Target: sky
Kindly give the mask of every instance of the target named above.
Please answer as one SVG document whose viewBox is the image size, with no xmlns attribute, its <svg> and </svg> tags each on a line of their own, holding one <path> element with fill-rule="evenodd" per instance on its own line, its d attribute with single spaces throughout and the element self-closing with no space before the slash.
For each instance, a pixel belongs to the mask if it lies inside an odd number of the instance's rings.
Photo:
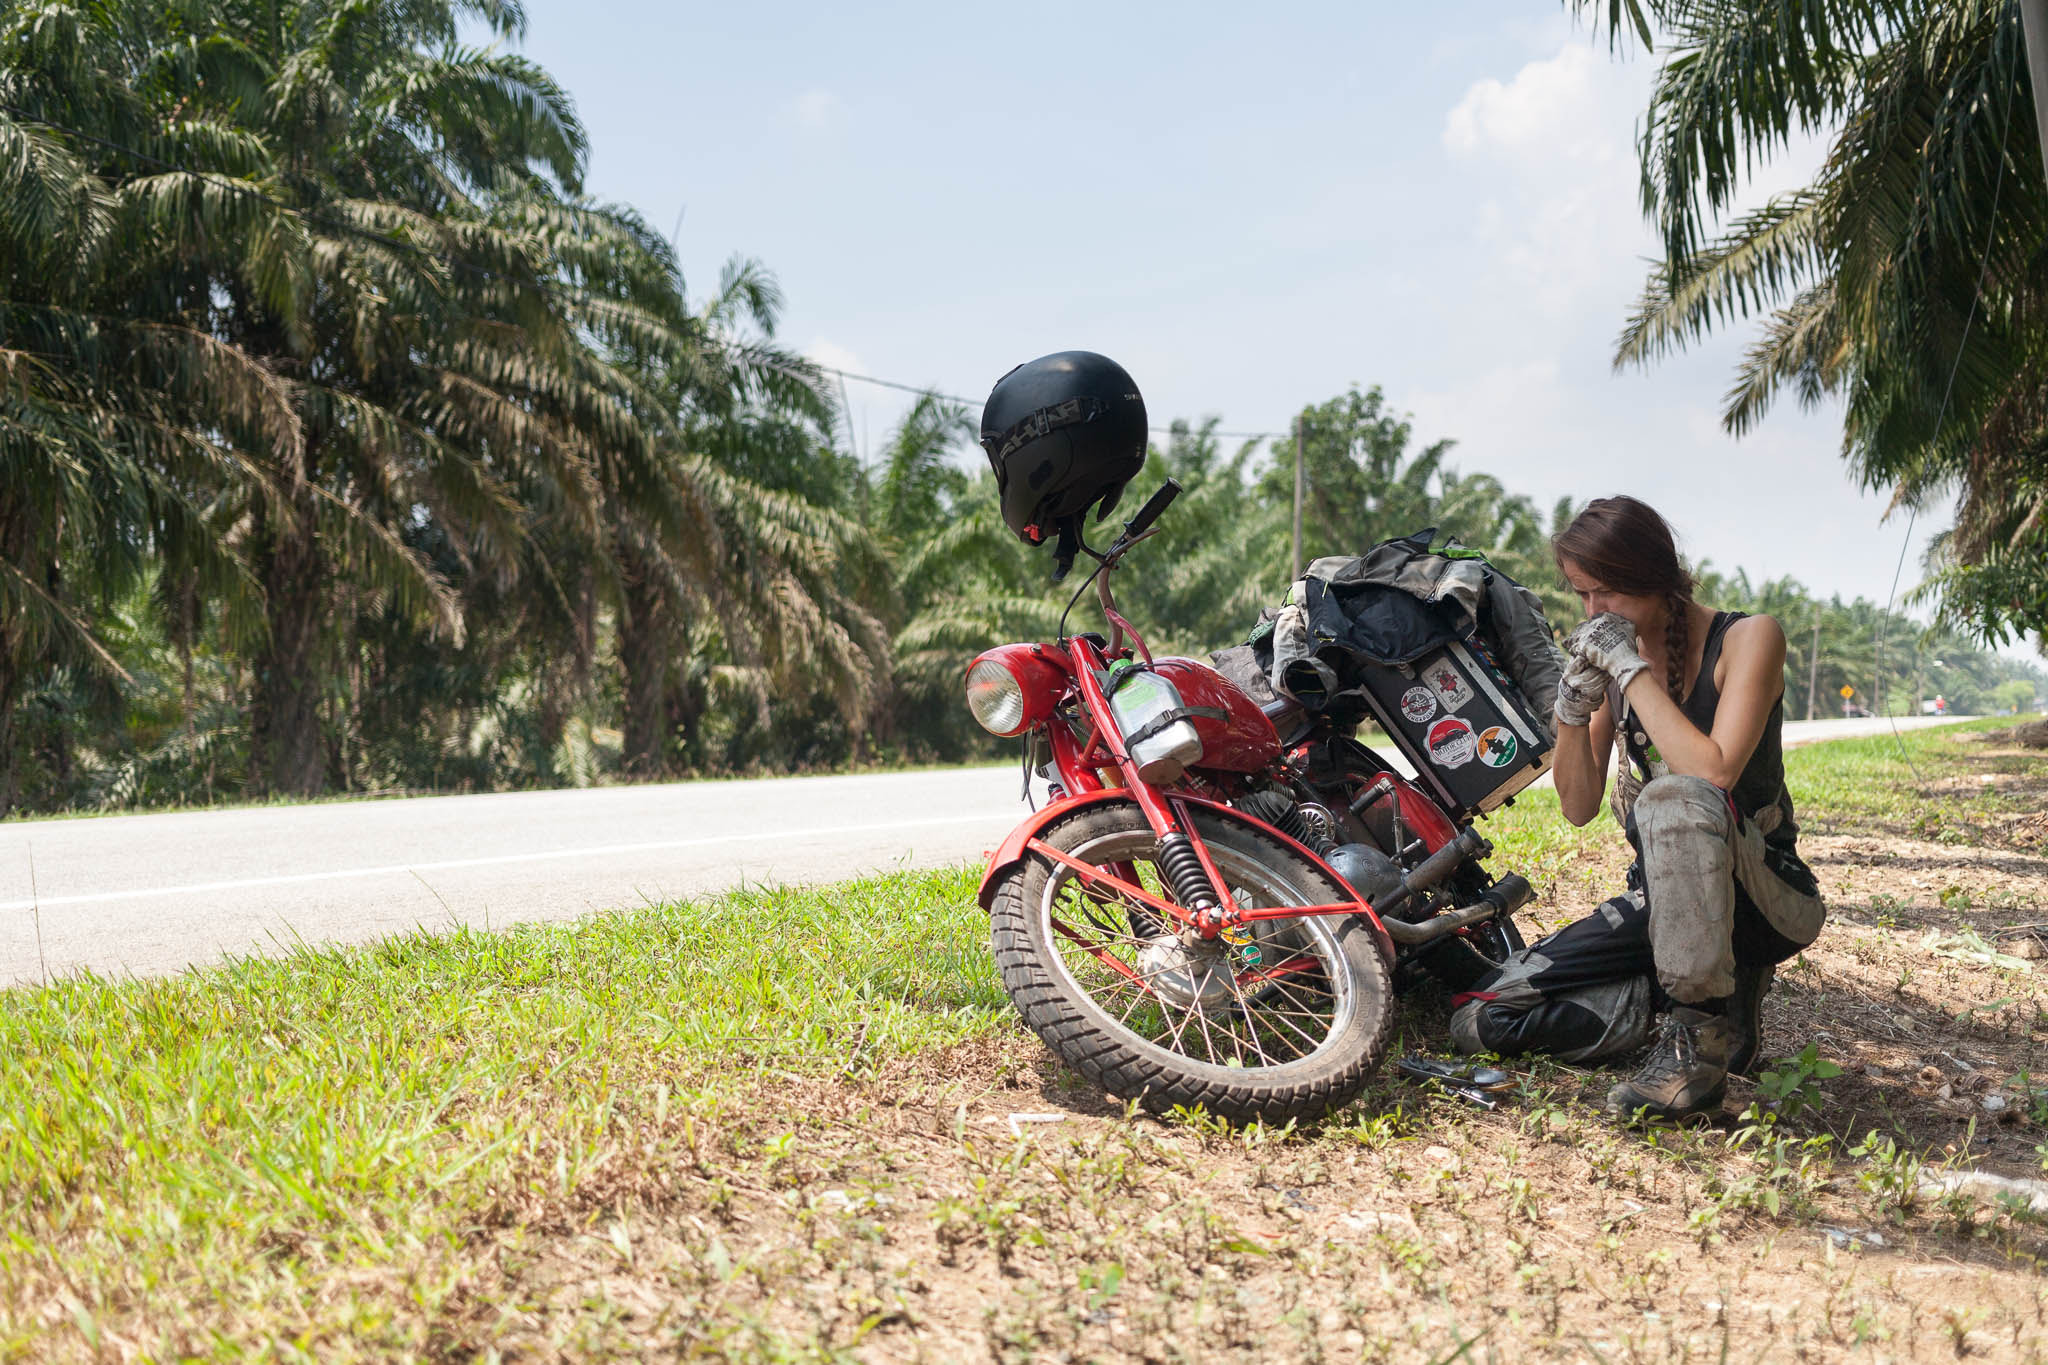
<svg viewBox="0 0 2048 1365">
<path fill-rule="evenodd" d="M 765 262 L 788 297 L 778 339 L 829 366 L 978 398 L 1012 365 L 1050 351 L 1085 348 L 1115 356 L 1138 380 L 1154 424 L 1216 414 L 1226 430 L 1284 430 L 1299 407 L 1374 383 L 1413 418 L 1416 442 L 1453 439 L 1452 467 L 1491 474 L 1540 503 L 1628 491 L 1664 511 L 1691 557 L 1759 580 L 1788 574 L 1820 593 L 1887 601 L 1903 547 L 1908 591 L 1927 535 L 1947 524 L 1946 509 L 1886 519 L 1887 496 L 1856 489 L 1840 456 L 1839 414 L 1782 404 L 1740 441 L 1720 430 L 1718 409 L 1751 328 L 1640 371 L 1613 372 L 1612 345 L 1656 248 L 1638 205 L 1634 137 L 1656 58 L 1616 53 L 1545 0 L 1440 0 L 1432 5 L 1132 3 L 985 5 L 674 4 L 648 0 L 529 0 L 524 50 L 569 89 L 592 141 L 588 189 L 675 233 L 688 287 L 701 298 L 735 254 Z M 898 392 L 851 383 L 852 431 L 874 452 L 910 400 Z M 1754 196 L 1802 182 L 1820 153 L 1802 145 L 1761 170 Z"/>
</svg>

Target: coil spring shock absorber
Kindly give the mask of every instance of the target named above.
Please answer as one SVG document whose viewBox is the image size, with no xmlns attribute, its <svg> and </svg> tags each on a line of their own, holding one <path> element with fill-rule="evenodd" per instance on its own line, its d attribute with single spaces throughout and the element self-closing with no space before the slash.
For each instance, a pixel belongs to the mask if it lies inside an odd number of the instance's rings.
<svg viewBox="0 0 2048 1365">
<path fill-rule="evenodd" d="M 1183 834 L 1175 831 L 1160 838 L 1156 860 L 1162 877 L 1181 905 L 1196 911 L 1211 910 L 1219 904 L 1219 898 L 1191 841 Z"/>
</svg>

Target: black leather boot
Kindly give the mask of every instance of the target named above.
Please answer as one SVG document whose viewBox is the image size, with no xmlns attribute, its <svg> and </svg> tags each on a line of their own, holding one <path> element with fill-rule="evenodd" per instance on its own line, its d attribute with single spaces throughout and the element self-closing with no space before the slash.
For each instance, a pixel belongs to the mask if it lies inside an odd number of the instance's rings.
<svg viewBox="0 0 2048 1365">
<path fill-rule="evenodd" d="M 1606 1100 L 1609 1113 L 1625 1121 L 1633 1121 L 1640 1114 L 1652 1119 L 1678 1121 L 1719 1111 L 1725 1095 L 1728 1067 L 1735 1031 L 1726 1014 L 1693 1006 L 1675 1005 L 1648 1057 L 1634 1077 L 1612 1088 Z"/>
<path fill-rule="evenodd" d="M 1728 1073 L 1738 1075 L 1751 1075 L 1761 1054 L 1761 1002 L 1773 983 L 1775 968 L 1773 964 L 1738 965 L 1735 974 L 1735 991 L 1729 1000 L 1728 1017 L 1735 1032 L 1727 1064 Z"/>
</svg>

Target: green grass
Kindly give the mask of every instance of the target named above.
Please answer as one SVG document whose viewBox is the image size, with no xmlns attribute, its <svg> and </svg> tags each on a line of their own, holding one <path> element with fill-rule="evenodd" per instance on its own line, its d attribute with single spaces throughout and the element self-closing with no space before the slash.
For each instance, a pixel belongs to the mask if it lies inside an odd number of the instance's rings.
<svg viewBox="0 0 2048 1365">
<path fill-rule="evenodd" d="M 1959 789 L 1954 782 L 2003 771 L 2023 771 L 2028 759 L 1988 759 L 1959 737 L 2013 727 L 2016 718 L 2002 717 L 1803 747 L 1786 753 L 1787 776 L 1803 830 L 1833 834 L 1890 833 L 1941 841 L 1944 829 L 1955 833 L 1982 828 L 2024 808 L 2008 797 L 1987 789 Z M 1946 783 L 1937 800 L 1930 800 L 1934 788 Z"/>
<path fill-rule="evenodd" d="M 2012 727 L 2015 718 L 2003 717 L 1865 738 L 1836 740 L 1794 748 L 1785 754 L 1787 778 L 1802 831 L 1829 834 L 1890 834 L 1949 842 L 1970 841 L 2026 806 L 1988 787 L 1971 788 L 1967 781 L 1988 772 L 2021 771 L 2028 761 L 1987 759 L 1957 737 Z M 1596 851 L 1620 847 L 1617 829 L 1604 808 L 1584 827 L 1574 828 L 1562 816 L 1555 791 L 1547 788 L 1523 792 L 1509 809 L 1480 823 L 1497 852 L 1487 861 L 1498 869 L 1519 871 L 1540 887 L 1553 883 Z M 1932 800 L 1933 788 L 1950 784 Z"/>
<path fill-rule="evenodd" d="M 792 1072 L 865 1068 L 876 1059 L 958 1041 L 998 1026 L 1010 1010 L 993 979 L 970 872 L 892 876 L 807 891 L 746 890 L 714 900 L 603 915 L 569 926 L 404 936 L 370 948 L 313 950 L 165 979 L 118 981 L 87 977 L 0 994 L 0 1000 L 0 1355 L 36 1359 L 47 1325 L 37 1314 L 59 1292 L 83 1334 L 97 1318 L 152 1303 L 165 1312 L 190 1293 L 248 1305 L 298 1295 L 309 1270 L 337 1262 L 406 1271 L 432 1246 L 499 1212 L 528 1184 L 570 1189 L 601 1165 L 622 1124 L 672 1102 Z M 343 1315 L 328 1326 L 352 1335 L 373 1328 Z"/>
</svg>

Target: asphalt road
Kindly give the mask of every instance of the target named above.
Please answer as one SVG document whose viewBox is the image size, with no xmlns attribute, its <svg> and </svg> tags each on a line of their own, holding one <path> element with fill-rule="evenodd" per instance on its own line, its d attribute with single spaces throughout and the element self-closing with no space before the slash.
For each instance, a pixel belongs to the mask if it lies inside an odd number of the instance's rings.
<svg viewBox="0 0 2048 1365">
<path fill-rule="evenodd" d="M 1022 817 L 1017 768 L 1010 766 L 872 775 L 791 778 L 305 805 L 0 824 L 0 985 L 33 982 L 82 968 L 111 973 L 162 974 L 236 955 L 280 951 L 297 942 L 360 942 L 411 929 L 571 919 L 589 912 L 718 891 L 746 883 L 817 883 L 873 871 L 945 865 L 979 857 Z M 1786 725 L 1788 744 L 1886 731 L 1884 720 L 1830 720 Z M 1944 722 L 1907 719 L 1902 728 Z"/>
</svg>

